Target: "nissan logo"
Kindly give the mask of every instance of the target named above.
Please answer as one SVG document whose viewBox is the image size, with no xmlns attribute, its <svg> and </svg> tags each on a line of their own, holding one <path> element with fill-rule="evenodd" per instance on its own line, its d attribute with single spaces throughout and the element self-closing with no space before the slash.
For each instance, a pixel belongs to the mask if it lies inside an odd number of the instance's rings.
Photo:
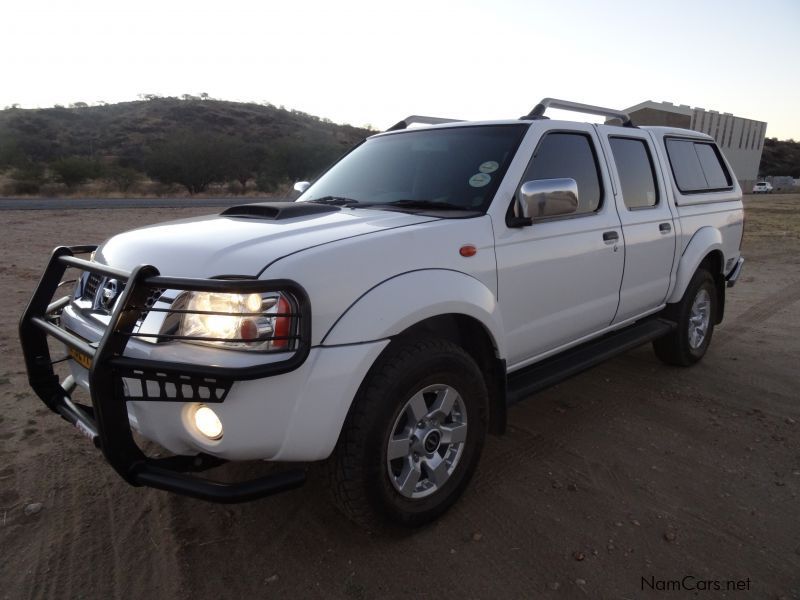
<svg viewBox="0 0 800 600">
<path fill-rule="evenodd" d="M 109 279 L 105 284 L 102 290 L 102 294 L 101 303 L 103 307 L 110 310 L 113 306 L 119 291 L 119 285 L 116 279 Z"/>
</svg>

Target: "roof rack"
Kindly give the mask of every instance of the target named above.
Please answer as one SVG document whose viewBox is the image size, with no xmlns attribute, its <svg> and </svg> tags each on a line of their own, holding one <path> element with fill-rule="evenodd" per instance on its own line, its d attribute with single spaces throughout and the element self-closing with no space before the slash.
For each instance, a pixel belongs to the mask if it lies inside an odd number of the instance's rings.
<svg viewBox="0 0 800 600">
<path fill-rule="evenodd" d="M 415 123 L 431 125 L 454 122 L 460 122 L 463 120 L 457 119 L 442 118 L 417 115 L 411 115 L 400 121 L 388 129 L 386 131 L 392 131 L 405 129 L 410 125 Z"/>
<path fill-rule="evenodd" d="M 622 111 L 569 101 L 551 98 L 543 98 L 531 111 L 528 115 L 521 117 L 522 121 L 528 119 L 535 120 L 546 118 L 544 114 L 547 108 L 551 108 L 560 109 L 589 114 L 605 116 L 614 119 L 618 119 L 623 127 L 635 127 L 632 122 L 630 116 L 626 113 Z"/>
</svg>

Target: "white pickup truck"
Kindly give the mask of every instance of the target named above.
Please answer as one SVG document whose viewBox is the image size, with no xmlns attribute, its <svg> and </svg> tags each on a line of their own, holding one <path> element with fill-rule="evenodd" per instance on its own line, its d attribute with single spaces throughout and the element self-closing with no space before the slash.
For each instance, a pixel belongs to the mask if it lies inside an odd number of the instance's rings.
<svg viewBox="0 0 800 600">
<path fill-rule="evenodd" d="M 31 386 L 50 408 L 85 432 L 125 481 L 222 503 L 251 500 L 302 485 L 306 475 L 302 463 L 328 459 L 334 500 L 349 517 L 366 524 L 387 520 L 414 526 L 435 519 L 461 495 L 476 467 L 487 432 L 503 433 L 507 405 L 637 345 L 652 342 L 657 356 L 667 364 L 688 366 L 702 358 L 724 313 L 726 287 L 733 286 L 742 268 L 743 209 L 740 188 L 723 154 L 709 136 L 691 130 L 634 126 L 624 112 L 546 98 L 520 120 L 477 122 L 411 117 L 359 144 L 311 184 L 297 183 L 298 201 L 239 205 L 216 215 L 160 224 L 116 235 L 99 246 L 57 247 L 22 320 L 20 334 Z M 216 482 L 193 474 L 224 462 L 256 459 L 293 464 L 252 481 Z M 604 125 L 552 120 L 543 115 L 548 106 L 608 116 Z M 48 337 L 66 346 L 71 373 L 63 382 L 55 375 Z M 149 457 L 136 442 L 133 431 L 170 451 L 167 458 Z M 75 290 L 54 301 L 68 269 L 79 271 Z M 90 405 L 72 398 L 76 385 L 89 392 Z"/>
</svg>

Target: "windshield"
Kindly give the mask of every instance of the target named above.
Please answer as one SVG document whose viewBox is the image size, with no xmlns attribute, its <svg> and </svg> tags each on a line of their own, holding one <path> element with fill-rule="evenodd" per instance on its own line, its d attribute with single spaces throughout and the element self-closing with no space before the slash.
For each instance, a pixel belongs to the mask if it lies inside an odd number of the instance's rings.
<svg viewBox="0 0 800 600">
<path fill-rule="evenodd" d="M 339 203 L 353 206 L 373 205 L 397 208 L 430 208 L 436 210 L 453 209 L 485 212 L 528 126 L 512 124 L 412 130 L 369 139 L 346 156 L 318 179 L 298 200 Z"/>
</svg>

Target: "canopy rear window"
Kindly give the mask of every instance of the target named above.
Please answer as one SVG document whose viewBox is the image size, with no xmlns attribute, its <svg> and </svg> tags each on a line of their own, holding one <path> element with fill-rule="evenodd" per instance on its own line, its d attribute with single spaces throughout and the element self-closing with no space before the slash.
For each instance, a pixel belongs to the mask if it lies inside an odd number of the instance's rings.
<svg viewBox="0 0 800 600">
<path fill-rule="evenodd" d="M 732 179 L 715 144 L 708 142 L 676 138 L 667 138 L 666 147 L 673 174 L 679 190 L 684 194 L 703 193 L 730 189 L 732 185 Z"/>
</svg>

